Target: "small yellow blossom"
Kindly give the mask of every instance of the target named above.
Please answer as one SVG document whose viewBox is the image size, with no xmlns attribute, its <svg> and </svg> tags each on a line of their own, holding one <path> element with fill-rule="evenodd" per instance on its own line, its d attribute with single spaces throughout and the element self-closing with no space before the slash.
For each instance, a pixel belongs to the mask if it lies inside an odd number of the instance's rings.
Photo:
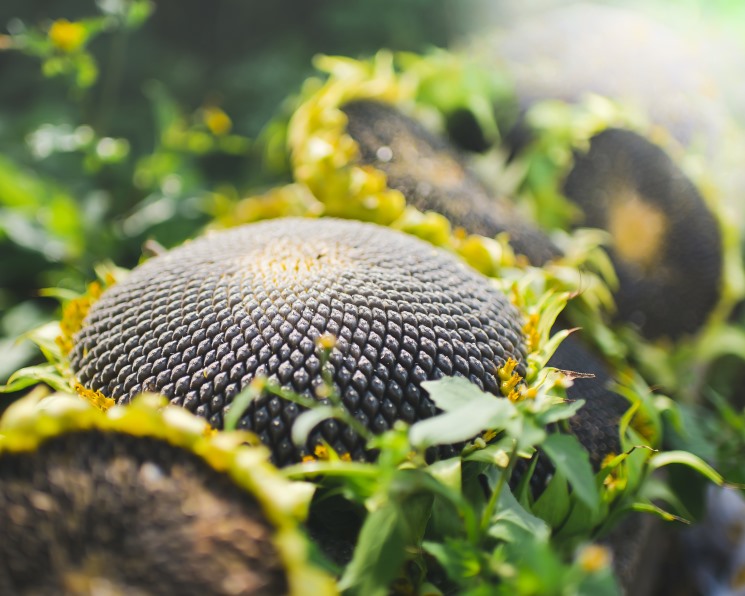
<svg viewBox="0 0 745 596">
<path fill-rule="evenodd" d="M 493 463 L 497 466 L 503 469 L 507 468 L 510 462 L 510 458 L 509 454 L 505 451 L 500 449 L 494 453 L 493 458 Z"/>
<path fill-rule="evenodd" d="M 204 122 L 210 131 L 217 136 L 221 136 L 229 133 L 232 127 L 232 121 L 228 115 L 220 108 L 212 106 L 204 109 L 203 116 Z"/>
<path fill-rule="evenodd" d="M 333 393 L 333 388 L 326 384 L 322 384 L 315 388 L 315 394 L 318 399 L 326 399 L 330 397 Z"/>
<path fill-rule="evenodd" d="M 317 459 L 324 460 L 329 459 L 329 455 L 328 448 L 322 444 L 317 444 L 314 449 L 314 453 Z"/>
<path fill-rule="evenodd" d="M 320 348 L 325 350 L 329 350 L 333 349 L 336 345 L 337 341 L 336 337 L 329 333 L 324 333 L 318 338 L 317 343 Z"/>
<path fill-rule="evenodd" d="M 540 334 L 538 330 L 540 321 L 540 317 L 539 313 L 532 313 L 529 317 L 522 330 L 526 339 L 526 345 L 528 352 L 533 352 L 537 350 L 540 345 L 541 339 Z"/>
<path fill-rule="evenodd" d="M 535 399 L 538 394 L 538 388 L 534 387 L 527 388 L 523 386 L 524 387 L 518 388 L 519 396 L 518 401 L 527 400 Z"/>
<path fill-rule="evenodd" d="M 116 403 L 114 399 L 107 397 L 99 391 L 95 391 L 87 388 L 78 382 L 74 388 L 78 394 L 92 405 L 101 411 L 105 412 Z"/>
<path fill-rule="evenodd" d="M 523 400 L 521 393 L 516 389 L 512 389 L 507 395 L 507 399 L 513 403 L 521 401 Z"/>
<path fill-rule="evenodd" d="M 512 401 L 518 401 L 522 398 L 517 387 L 522 380 L 522 378 L 515 370 L 518 361 L 510 357 L 505 364 L 498 369 L 498 376 L 500 380 L 500 390 L 502 394 Z"/>
<path fill-rule="evenodd" d="M 60 50 L 67 53 L 73 52 L 80 48 L 85 42 L 87 38 L 87 32 L 82 24 L 75 22 L 71 22 L 65 19 L 58 19 L 52 24 L 48 32 L 48 36 L 53 45 Z"/>
<path fill-rule="evenodd" d="M 517 360 L 513 358 L 508 358 L 508 359 L 503 366 L 498 369 L 498 375 L 501 381 L 506 381 L 510 379 L 513 375 L 513 373 L 517 365 Z"/>
<path fill-rule="evenodd" d="M 579 552 L 578 561 L 580 568 L 584 571 L 590 573 L 594 573 L 606 568 L 610 565 L 611 559 L 611 554 L 608 548 L 600 545 L 591 544 L 586 546 Z"/>
<path fill-rule="evenodd" d="M 82 327 L 83 321 L 87 315 L 93 303 L 99 299 L 104 289 L 102 285 L 98 282 L 92 282 L 89 285 L 85 294 L 68 302 L 64 307 L 60 325 L 61 334 L 54 340 L 64 354 L 69 354 L 73 346 L 73 337 Z"/>
<path fill-rule="evenodd" d="M 604 487 L 609 491 L 614 492 L 618 492 L 625 489 L 627 484 L 627 479 L 623 473 L 623 469 L 621 465 L 617 465 L 612 469 L 610 471 L 603 481 Z M 603 460 L 601 464 L 601 469 L 609 466 L 613 459 L 614 459 L 618 456 L 613 453 L 609 453 Z"/>
<path fill-rule="evenodd" d="M 488 442 L 492 440 L 497 436 L 497 432 L 493 430 L 486 430 L 482 435 L 483 441 Z"/>
<path fill-rule="evenodd" d="M 344 452 L 346 453 L 341 454 L 340 458 L 342 461 L 351 462 L 351 454 L 348 452 Z"/>
</svg>

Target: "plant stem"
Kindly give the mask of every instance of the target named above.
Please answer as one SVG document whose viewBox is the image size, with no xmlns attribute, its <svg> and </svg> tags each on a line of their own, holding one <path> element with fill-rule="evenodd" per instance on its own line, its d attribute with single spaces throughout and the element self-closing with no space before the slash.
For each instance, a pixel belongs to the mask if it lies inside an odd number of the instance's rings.
<svg viewBox="0 0 745 596">
<path fill-rule="evenodd" d="M 499 498 L 507 480 L 511 475 L 515 465 L 516 461 L 518 446 L 518 441 L 513 438 L 513 447 L 511 452 L 508 465 L 501 474 L 496 486 L 492 493 L 482 516 L 480 527 L 480 539 L 486 533 L 490 522 L 495 512 Z"/>
<path fill-rule="evenodd" d="M 333 393 L 337 398 L 331 400 L 335 413 L 335 417 L 350 427 L 368 443 L 374 436 L 369 430 L 347 410 L 340 398 L 337 394 Z M 267 382 L 266 390 L 271 393 L 306 408 L 311 409 L 319 405 L 318 401 L 285 389 L 273 382 Z"/>
<path fill-rule="evenodd" d="M 380 478 L 380 468 L 373 464 L 368 464 L 357 462 L 344 462 L 340 464 L 336 462 L 320 461 L 311 461 L 286 467 L 280 470 L 286 477 L 295 479 L 313 477 L 322 474 L 326 476 L 362 476 L 372 478 Z"/>
</svg>

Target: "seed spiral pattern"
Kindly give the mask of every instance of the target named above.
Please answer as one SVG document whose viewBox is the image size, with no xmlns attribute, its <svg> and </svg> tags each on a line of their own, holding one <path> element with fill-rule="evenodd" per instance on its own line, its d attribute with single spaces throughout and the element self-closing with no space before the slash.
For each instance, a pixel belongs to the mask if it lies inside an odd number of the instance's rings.
<svg viewBox="0 0 745 596">
<path fill-rule="evenodd" d="M 397 419 L 411 423 L 436 414 L 434 405 L 420 385 L 424 381 L 451 375 L 464 376 L 486 391 L 499 394 L 498 370 L 510 357 L 518 361 L 517 373 L 526 372 L 521 314 L 487 280 L 450 255 L 412 237 L 370 224 L 340 220 L 308 220 L 291 218 L 255 224 L 207 236 L 148 261 L 106 292 L 92 308 L 76 338 L 70 364 L 83 384 L 123 403 L 142 391 L 157 391 L 221 428 L 226 406 L 256 377 L 265 376 L 298 393 L 311 397 L 323 382 L 317 340 L 326 332 L 337 340 L 327 362 L 334 385 L 348 411 L 375 433 L 387 430 Z M 364 458 L 364 442 L 350 429 L 330 419 L 313 431 L 305 448 L 293 446 L 289 430 L 302 408 L 278 397 L 265 395 L 251 404 L 238 425 L 257 433 L 280 465 L 301 459 L 322 438 L 338 452 Z"/>
</svg>

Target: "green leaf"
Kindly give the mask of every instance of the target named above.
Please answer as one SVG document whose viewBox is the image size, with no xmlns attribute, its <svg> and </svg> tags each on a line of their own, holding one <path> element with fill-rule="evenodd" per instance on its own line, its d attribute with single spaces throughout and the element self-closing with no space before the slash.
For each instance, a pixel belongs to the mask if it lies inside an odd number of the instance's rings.
<svg viewBox="0 0 745 596">
<path fill-rule="evenodd" d="M 224 419 L 224 430 L 229 431 L 235 430 L 240 419 L 248 408 L 251 402 L 261 396 L 262 390 L 260 386 L 253 382 L 235 397 L 228 407 Z"/>
<path fill-rule="evenodd" d="M 506 399 L 492 396 L 484 399 L 479 398 L 450 411 L 414 424 L 410 429 L 409 437 L 412 445 L 422 448 L 440 444 L 450 444 L 471 439 L 484 430 L 504 428 L 508 421 L 516 416 L 517 412 L 513 404 Z"/>
<path fill-rule="evenodd" d="M 44 364 L 42 365 L 27 367 L 17 371 L 11 376 L 6 385 L 0 387 L 0 392 L 13 392 L 41 383 L 45 383 L 56 390 L 67 392 L 71 391 L 70 385 L 59 372 L 53 364 Z"/>
<path fill-rule="evenodd" d="M 41 351 L 49 363 L 64 363 L 66 359 L 56 341 L 61 332 L 59 322 L 55 321 L 51 321 L 22 335 L 20 339 L 26 339 L 34 343 Z"/>
<path fill-rule="evenodd" d="M 537 331 L 544 342 L 549 339 L 549 336 L 555 341 L 557 346 L 566 337 L 573 332 L 569 329 L 564 329 L 555 333 L 551 336 L 551 331 L 559 315 L 564 309 L 570 296 L 569 293 L 563 292 L 561 293 L 547 293 L 545 297 L 539 305 L 540 311 L 540 318 Z M 550 358 L 556 346 L 546 355 Z"/>
<path fill-rule="evenodd" d="M 505 423 L 504 429 L 507 435 L 511 437 L 517 441 L 518 449 L 520 453 L 527 452 L 534 446 L 542 443 L 545 439 L 547 435 L 546 430 L 541 426 L 536 423 L 532 416 L 526 415 L 517 416 Z"/>
<path fill-rule="evenodd" d="M 494 396 L 481 390 L 473 383 L 462 377 L 444 377 L 434 381 L 426 381 L 420 384 L 428 393 L 430 397 L 437 407 L 445 412 L 453 411 L 467 405 L 482 401 L 492 401 Z"/>
<path fill-rule="evenodd" d="M 500 493 L 496 513 L 492 518 L 487 532 L 490 536 L 510 542 L 520 541 L 530 537 L 542 541 L 548 540 L 550 529 L 545 521 L 528 512 L 514 497 L 507 482 L 505 482 Z M 491 489 L 494 490 L 499 480 L 500 472 L 493 474 L 487 474 Z"/>
<path fill-rule="evenodd" d="M 732 326 L 723 326 L 716 329 L 716 332 L 710 332 L 705 335 L 699 348 L 698 357 L 702 360 L 707 362 L 726 355 L 731 355 L 739 358 L 745 360 L 745 330 L 741 328 Z"/>
<path fill-rule="evenodd" d="M 615 577 L 611 569 L 604 569 L 598 572 L 590 574 L 582 579 L 577 589 L 577 596 L 621 596 L 622 593 L 618 585 Z"/>
<path fill-rule="evenodd" d="M 495 443 L 488 445 L 482 449 L 478 449 L 462 457 L 464 461 L 478 462 L 497 466 L 501 468 L 505 468 L 509 462 L 509 455 L 514 446 L 514 439 L 506 436 Z"/>
<path fill-rule="evenodd" d="M 593 511 L 599 507 L 599 496 L 594 476 L 587 452 L 574 436 L 558 433 L 554 433 L 547 436 L 541 447 L 555 466 L 568 480 L 578 498 L 582 501 Z"/>
<path fill-rule="evenodd" d="M 666 521 L 678 521 L 685 524 L 689 524 L 690 521 L 666 511 L 658 506 L 651 503 L 638 502 L 631 505 L 631 509 L 635 511 L 655 514 Z"/>
<path fill-rule="evenodd" d="M 461 486 L 461 472 L 462 460 L 458 457 L 454 457 L 448 459 L 437 461 L 427 467 L 426 471 L 442 484 L 455 491 L 460 492 Z"/>
<path fill-rule="evenodd" d="M 652 475 L 643 483 L 639 492 L 636 497 L 645 501 L 657 503 L 663 502 L 670 506 L 680 515 L 692 521 L 694 517 L 684 504 L 680 497 L 671 487 L 668 483 L 657 477 L 657 475 Z"/>
<path fill-rule="evenodd" d="M 529 506 L 532 502 L 533 498 L 530 481 L 535 471 L 539 458 L 531 456 L 530 462 L 527 470 L 523 473 L 513 494 L 522 505 L 530 510 Z"/>
<path fill-rule="evenodd" d="M 476 522 L 473 513 L 460 490 L 453 488 L 425 470 L 418 470 L 402 469 L 396 473 L 391 483 L 390 490 L 391 498 L 398 502 L 402 502 L 404 495 L 408 496 L 421 493 L 437 496 L 447 501 L 457 509 L 462 523 L 465 523 L 467 531 Z"/>
<path fill-rule="evenodd" d="M 404 560 L 404 527 L 398 507 L 393 503 L 389 503 L 368 515 L 362 527 L 352 559 L 338 583 L 339 589 L 348 595 L 373 596 L 385 596 L 389 593 L 388 586 L 395 579 Z"/>
<path fill-rule="evenodd" d="M 559 527 L 566 519 L 570 511 L 570 497 L 566 478 L 560 472 L 556 472 L 548 484 L 545 490 L 535 502 L 532 508 L 532 512 L 537 516 L 544 520 L 547 524 L 553 528 Z"/>
<path fill-rule="evenodd" d="M 41 296 L 53 298 L 61 302 L 73 300 L 80 297 L 80 293 L 66 288 L 56 287 L 52 287 L 48 288 L 42 288 L 38 290 L 38 294 Z"/>
<path fill-rule="evenodd" d="M 585 401 L 580 399 L 573 401 L 567 401 L 548 408 L 545 412 L 539 413 L 536 417 L 539 422 L 543 425 L 547 425 L 570 418 L 575 415 L 578 410 L 585 405 Z"/>
<path fill-rule="evenodd" d="M 478 576 L 481 571 L 480 554 L 471 543 L 461 540 L 445 539 L 443 543 L 432 541 L 425 541 L 422 546 L 431 555 L 435 558 L 445 571 L 448 577 L 455 582 L 462 583 L 464 579 L 472 578 Z"/>
<path fill-rule="evenodd" d="M 145 23 L 152 13 L 155 7 L 153 3 L 148 0 L 135 0 L 129 4 L 126 16 L 126 26 L 130 29 L 134 29 L 138 28 Z"/>
<path fill-rule="evenodd" d="M 505 427 L 509 421 L 517 416 L 517 410 L 511 402 L 484 392 L 471 382 L 461 377 L 447 377 L 434 381 L 421 383 L 437 407 L 445 413 L 417 423 L 411 427 L 409 437 L 412 445 L 423 448 L 433 445 L 454 443 L 471 439 L 483 430 Z"/>
<path fill-rule="evenodd" d="M 724 480 L 722 476 L 708 464 L 697 456 L 689 452 L 683 451 L 668 451 L 654 454 L 648 461 L 649 468 L 653 470 L 672 464 L 679 464 L 684 465 L 698 472 L 719 486 L 724 485 Z"/>
<path fill-rule="evenodd" d="M 457 468 L 450 468 L 444 476 L 437 471 L 426 481 L 421 481 L 422 489 L 430 492 L 436 496 L 432 508 L 432 514 L 428 527 L 429 537 L 436 536 L 453 536 L 465 534 L 475 542 L 478 530 L 477 514 L 472 505 L 470 495 L 474 492 L 483 499 L 483 489 L 479 485 L 475 491 L 469 491 L 468 473 L 463 479 L 463 468 L 459 464 Z M 466 466 L 465 470 L 474 470 L 475 466 Z M 429 468 L 424 471 L 429 473 Z"/>
<path fill-rule="evenodd" d="M 559 540 L 573 540 L 577 538 L 584 540 L 589 536 L 593 529 L 601 523 L 606 517 L 608 513 L 608 507 L 604 504 L 593 509 L 589 507 L 582 501 L 578 499 L 571 499 L 572 509 L 567 519 L 554 533 L 555 538 Z"/>
<path fill-rule="evenodd" d="M 293 443 L 299 446 L 305 444 L 310 433 L 316 426 L 325 420 L 336 417 L 336 409 L 332 406 L 319 405 L 319 406 L 301 413 L 294 421 L 291 432 Z"/>
<path fill-rule="evenodd" d="M 401 525 L 404 531 L 404 541 L 407 546 L 419 546 L 422 541 L 431 516 L 434 497 L 432 493 L 422 491 L 402 498 L 395 494 L 395 501 L 405 513 L 401 518 Z"/>
</svg>

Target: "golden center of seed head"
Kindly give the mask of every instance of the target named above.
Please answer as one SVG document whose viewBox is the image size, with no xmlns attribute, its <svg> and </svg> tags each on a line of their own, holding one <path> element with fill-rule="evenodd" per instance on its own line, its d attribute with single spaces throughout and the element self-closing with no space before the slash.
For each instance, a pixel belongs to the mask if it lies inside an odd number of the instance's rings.
<svg viewBox="0 0 745 596">
<path fill-rule="evenodd" d="M 273 246 L 271 250 L 265 253 L 249 257 L 249 267 L 258 271 L 262 277 L 273 285 L 280 286 L 291 284 L 307 284 L 320 277 L 329 277 L 347 270 L 352 266 L 353 260 L 346 256 L 331 243 L 315 242 L 311 245 L 293 242 L 278 246 Z"/>
<path fill-rule="evenodd" d="M 612 237 L 613 246 L 618 256 L 646 271 L 650 270 L 658 264 L 661 250 L 664 245 L 667 228 L 667 219 L 665 214 L 655 206 L 643 200 L 635 191 L 625 189 L 616 195 L 611 203 L 609 213 L 609 231 Z"/>
<path fill-rule="evenodd" d="M 392 163 L 390 171 L 404 175 L 409 175 L 419 180 L 423 180 L 434 186 L 449 188 L 455 187 L 461 184 L 465 178 L 465 173 L 462 166 L 456 161 L 445 153 L 433 153 L 429 147 L 416 139 L 405 137 L 396 141 L 392 148 L 393 156 L 398 154 L 399 160 Z"/>
</svg>

